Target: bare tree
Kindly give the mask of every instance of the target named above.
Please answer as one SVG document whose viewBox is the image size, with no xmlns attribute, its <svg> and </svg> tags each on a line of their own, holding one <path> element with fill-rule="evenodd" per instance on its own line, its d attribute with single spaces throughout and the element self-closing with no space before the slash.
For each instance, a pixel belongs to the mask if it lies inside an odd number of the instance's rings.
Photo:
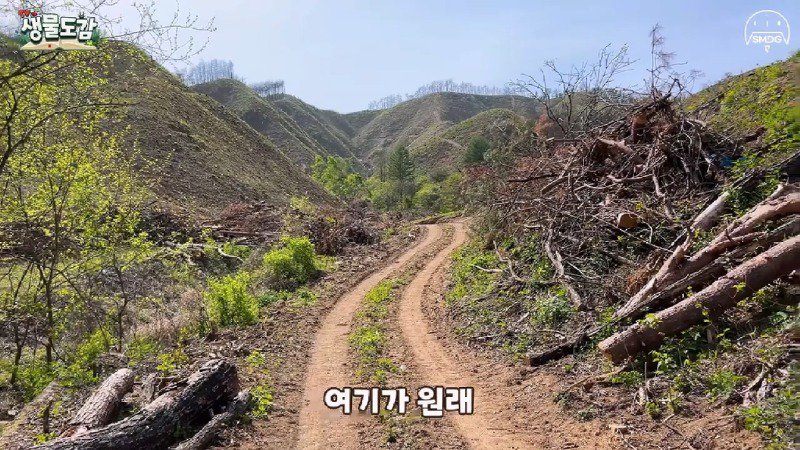
<svg viewBox="0 0 800 450">
<path fill-rule="evenodd" d="M 649 34 L 650 38 L 651 59 L 648 71 L 650 79 L 646 81 L 649 93 L 654 99 L 668 94 L 679 98 L 690 93 L 692 87 L 695 81 L 702 76 L 702 72 L 693 69 L 687 72 L 679 72 L 678 67 L 685 65 L 685 62 L 675 62 L 676 53 L 666 50 L 665 45 L 666 40 L 663 34 L 663 27 L 657 23 L 651 29 Z"/>
<path fill-rule="evenodd" d="M 615 51 L 608 45 L 601 49 L 595 62 L 572 66 L 567 69 L 558 68 L 554 60 L 546 61 L 538 76 L 524 74 L 523 78 L 512 84 L 521 92 L 525 93 L 537 101 L 549 120 L 559 128 L 563 137 L 572 138 L 608 120 L 615 109 L 619 109 L 631 105 L 633 98 L 630 90 L 622 89 L 615 86 L 616 77 L 621 73 L 628 70 L 634 62 L 629 58 L 627 44 Z"/>
<path fill-rule="evenodd" d="M 261 82 L 252 84 L 249 86 L 259 95 L 263 97 L 276 97 L 281 96 L 285 94 L 285 82 L 282 80 L 269 80 Z"/>
<path fill-rule="evenodd" d="M 188 85 L 194 85 L 209 82 L 220 79 L 231 79 L 242 80 L 234 73 L 234 65 L 232 61 L 228 60 L 223 60 L 213 59 L 209 61 L 202 60 L 195 65 L 175 73 Z"/>
</svg>

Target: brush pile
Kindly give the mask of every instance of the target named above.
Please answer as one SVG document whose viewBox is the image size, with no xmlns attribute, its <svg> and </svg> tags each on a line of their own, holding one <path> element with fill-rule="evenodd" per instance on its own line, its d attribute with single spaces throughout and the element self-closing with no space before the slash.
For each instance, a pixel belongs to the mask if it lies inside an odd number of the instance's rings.
<svg viewBox="0 0 800 450">
<path fill-rule="evenodd" d="M 668 94 L 632 108 L 624 117 L 592 129 L 581 138 L 540 141 L 521 158 L 508 178 L 495 189 L 494 211 L 504 229 L 516 233 L 536 233 L 553 268 L 554 280 L 565 286 L 577 310 L 594 311 L 622 303 L 612 318 L 615 324 L 628 324 L 652 312 L 659 312 L 650 327 L 639 323 L 601 342 L 600 350 L 616 363 L 636 356 L 639 352 L 658 347 L 665 336 L 673 335 L 701 321 L 704 315 L 717 315 L 766 285 L 793 275 L 800 266 L 800 196 L 795 169 L 800 151 L 771 166 L 737 170 L 736 161 L 770 151 L 761 140 L 763 128 L 737 140 L 711 131 L 704 122 L 679 111 Z M 587 326 L 579 334 L 531 358 L 532 364 L 540 364 L 569 353 L 601 329 Z"/>
</svg>

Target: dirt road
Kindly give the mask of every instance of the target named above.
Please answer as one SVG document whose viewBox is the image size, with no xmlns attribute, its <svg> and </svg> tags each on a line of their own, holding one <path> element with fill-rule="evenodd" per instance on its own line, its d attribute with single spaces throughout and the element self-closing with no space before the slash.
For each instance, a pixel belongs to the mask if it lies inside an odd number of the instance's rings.
<svg viewBox="0 0 800 450">
<path fill-rule="evenodd" d="M 579 423 L 562 413 L 552 399 L 552 381 L 542 377 L 520 379 L 519 369 L 475 354 L 454 341 L 450 333 L 443 331 L 436 317 L 440 312 L 450 254 L 467 241 L 467 229 L 463 222 L 450 224 L 425 225 L 426 237 L 392 263 L 371 275 L 343 296 L 324 320 L 316 336 L 305 381 L 303 405 L 300 414 L 300 429 L 297 448 L 360 448 L 359 430 L 371 427 L 368 414 L 343 415 L 340 411 L 326 408 L 322 401 L 326 388 L 352 385 L 353 375 L 347 367 L 349 352 L 348 337 L 354 317 L 366 293 L 381 281 L 400 269 L 413 267 L 410 261 L 424 257 L 424 263 L 404 290 L 396 311 L 396 319 L 401 337 L 397 337 L 411 356 L 406 361 L 416 380 L 428 386 L 474 387 L 474 415 L 447 413 L 441 425 L 452 429 L 468 447 L 479 449 L 568 448 L 618 448 L 607 427 L 597 423 Z M 451 448 L 429 433 L 428 438 L 419 438 L 414 444 L 423 448 Z M 446 227 L 454 227 L 454 233 L 445 233 Z"/>
<path fill-rule="evenodd" d="M 358 414 L 344 415 L 338 410 L 328 409 L 323 402 L 324 391 L 331 387 L 344 387 L 352 384 L 352 376 L 347 369 L 349 348 L 348 337 L 355 313 L 367 292 L 411 260 L 414 256 L 443 237 L 443 229 L 442 225 L 427 225 L 425 238 L 400 256 L 397 260 L 369 276 L 338 300 L 336 305 L 325 318 L 315 338 L 304 384 L 303 406 L 300 412 L 298 448 L 302 449 L 319 448 L 355 448 L 358 440 L 357 423 L 367 417 Z"/>
<path fill-rule="evenodd" d="M 479 387 L 470 370 L 448 353 L 436 335 L 432 333 L 428 323 L 429 319 L 423 311 L 423 302 L 432 293 L 441 292 L 441 286 L 431 286 L 435 273 L 446 264 L 451 253 L 458 247 L 466 242 L 467 236 L 464 223 L 455 223 L 455 232 L 451 243 L 428 262 L 407 287 L 402 298 L 399 311 L 399 322 L 408 347 L 412 349 L 419 377 L 431 386 L 463 387 L 465 386 L 476 387 L 474 400 L 475 408 L 474 414 L 470 415 L 451 414 L 449 417 L 465 440 L 473 448 L 505 449 L 524 448 L 522 437 L 508 429 L 509 424 L 496 408 L 505 403 L 502 399 L 494 400 L 491 393 Z"/>
</svg>

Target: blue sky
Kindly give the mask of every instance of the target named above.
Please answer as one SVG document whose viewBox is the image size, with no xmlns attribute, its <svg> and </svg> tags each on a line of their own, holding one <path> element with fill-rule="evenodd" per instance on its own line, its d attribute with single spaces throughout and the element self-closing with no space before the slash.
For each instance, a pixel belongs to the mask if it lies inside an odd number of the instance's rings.
<svg viewBox="0 0 800 450">
<path fill-rule="evenodd" d="M 686 61 L 685 68 L 701 70 L 705 75 L 699 85 L 713 83 L 728 73 L 737 73 L 784 58 L 800 48 L 800 1 L 724 1 L 720 0 L 670 1 L 468 1 L 410 0 L 397 1 L 313 0 L 194 0 L 181 2 L 184 11 L 189 8 L 202 19 L 215 18 L 216 28 L 205 51 L 195 59 L 231 59 L 238 73 L 248 81 L 285 79 L 287 91 L 314 105 L 343 112 L 362 110 L 371 100 L 391 94 L 409 92 L 433 80 L 446 79 L 501 86 L 525 73 L 536 73 L 544 60 L 553 59 L 565 66 L 591 60 L 604 45 L 629 45 L 632 57 L 641 61 L 619 81 L 627 85 L 644 79 L 648 58 L 648 30 L 656 23 L 663 25 L 668 49 L 676 53 L 679 61 Z M 789 45 L 774 45 L 767 54 L 762 47 L 744 45 L 744 26 L 749 15 L 764 8 L 780 11 L 795 29 Z M 173 2 L 157 2 L 162 14 L 170 14 Z"/>
<path fill-rule="evenodd" d="M 201 57 L 232 59 L 238 72 L 249 81 L 277 78 L 286 80 L 287 91 L 316 106 L 347 112 L 363 109 L 369 101 L 389 94 L 410 92 L 429 81 L 448 78 L 480 84 L 502 85 L 524 73 L 536 72 L 544 60 L 554 59 L 563 66 L 592 59 L 603 45 L 629 45 L 632 56 L 641 61 L 628 73 L 619 81 L 630 84 L 644 78 L 648 57 L 648 30 L 656 23 L 663 25 L 668 47 L 687 67 L 705 72 L 701 85 L 714 82 L 727 73 L 735 73 L 788 57 L 800 42 L 800 1 L 710 1 L 706 0 L 661 2 L 633 1 L 439 1 L 435 0 L 373 1 L 195 1 L 191 5 L 200 17 L 214 16 L 217 29 Z M 789 45 L 772 46 L 769 51 L 744 43 L 744 23 L 751 14 L 760 9 L 773 9 L 782 13 L 797 30 Z"/>
</svg>

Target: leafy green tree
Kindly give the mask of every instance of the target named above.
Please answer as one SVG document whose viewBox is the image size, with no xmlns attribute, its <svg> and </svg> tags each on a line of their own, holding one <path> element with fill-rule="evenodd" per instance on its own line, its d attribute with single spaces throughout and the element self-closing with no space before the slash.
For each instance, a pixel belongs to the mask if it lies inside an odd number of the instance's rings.
<svg viewBox="0 0 800 450">
<path fill-rule="evenodd" d="M 454 172 L 442 181 L 441 186 L 441 212 L 449 212 L 459 210 L 464 206 L 464 202 L 461 187 L 463 180 L 463 175 L 459 172 Z"/>
<path fill-rule="evenodd" d="M 332 156 L 324 157 L 317 155 L 312 166 L 312 177 L 323 185 L 329 192 L 338 197 L 347 200 L 351 200 L 363 196 L 365 191 L 363 177 L 354 170 L 352 161 L 341 157 Z"/>
<path fill-rule="evenodd" d="M 394 182 L 398 194 L 401 207 L 406 208 L 410 208 L 415 188 L 414 183 L 414 176 L 415 168 L 413 160 L 408 149 L 404 146 L 399 146 L 390 154 L 387 166 L 387 172 L 388 178 Z"/>
<path fill-rule="evenodd" d="M 472 138 L 464 156 L 464 163 L 468 165 L 482 163 L 485 159 L 485 154 L 491 148 L 489 141 L 485 138 L 481 136 L 477 136 Z"/>
<path fill-rule="evenodd" d="M 114 99 L 103 95 L 103 81 L 92 73 L 78 56 L 64 56 L 66 62 L 53 69 L 46 65 L 53 59 L 43 59 L 45 67 L 15 66 L 15 62 L 0 59 L 0 69 L 17 74 L 11 77 L 0 77 L 0 113 L 5 119 L 0 177 L 0 290 L 4 315 L 10 316 L 9 324 L 16 341 L 13 377 L 23 356 L 25 343 L 44 343 L 45 363 L 51 368 L 56 356 L 55 348 L 61 335 L 82 336 L 92 332 L 67 325 L 74 320 L 83 327 L 101 326 L 112 315 L 121 324 L 128 313 L 128 306 L 135 297 L 127 286 L 117 284 L 101 293 L 96 292 L 102 278 L 112 272 L 121 276 L 146 258 L 151 248 L 144 236 L 137 233 L 140 209 L 147 192 L 133 177 L 134 150 L 129 148 L 123 156 L 120 135 L 101 131 L 101 125 L 110 119 Z M 70 107 L 78 89 L 85 96 L 93 96 L 91 103 L 81 101 Z M 62 90 L 60 82 L 66 79 L 72 82 L 69 89 Z M 123 340 L 123 326 L 117 326 L 118 342 Z M 34 329 L 38 335 L 28 336 Z"/>
<path fill-rule="evenodd" d="M 394 189 L 393 184 L 388 181 L 381 180 L 378 174 L 367 179 L 365 184 L 368 192 L 368 197 L 373 206 L 381 210 L 389 210 L 395 207 L 398 202 L 398 196 Z"/>
<path fill-rule="evenodd" d="M 441 187 L 439 184 L 432 181 L 427 177 L 421 177 L 418 183 L 418 188 L 414 195 L 414 206 L 419 209 L 427 212 L 434 213 L 440 212 L 442 196 Z"/>
</svg>

